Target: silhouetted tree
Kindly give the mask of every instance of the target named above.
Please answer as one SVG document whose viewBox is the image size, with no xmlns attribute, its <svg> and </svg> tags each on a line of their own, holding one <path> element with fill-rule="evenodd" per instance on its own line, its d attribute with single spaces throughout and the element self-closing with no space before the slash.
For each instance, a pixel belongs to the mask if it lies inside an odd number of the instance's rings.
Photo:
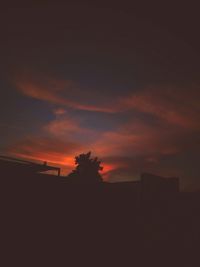
<svg viewBox="0 0 200 267">
<path fill-rule="evenodd" d="M 85 154 L 80 154 L 80 155 L 75 157 L 75 164 L 77 165 L 75 170 L 71 171 L 73 172 L 68 175 L 68 178 L 73 178 L 73 182 L 88 183 L 95 183 L 102 182 L 102 178 L 99 172 L 99 171 L 103 169 L 103 167 L 99 165 L 101 164 L 100 160 L 99 162 L 97 157 L 93 158 L 91 158 L 91 152 L 89 152 Z"/>
</svg>

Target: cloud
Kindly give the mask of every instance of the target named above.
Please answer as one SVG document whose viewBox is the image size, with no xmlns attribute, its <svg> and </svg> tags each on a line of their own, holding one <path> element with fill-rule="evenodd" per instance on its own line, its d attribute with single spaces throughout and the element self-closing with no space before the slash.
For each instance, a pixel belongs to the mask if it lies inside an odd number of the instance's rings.
<svg viewBox="0 0 200 267">
<path fill-rule="evenodd" d="M 196 129 L 200 127 L 199 117 L 200 107 L 199 103 L 200 95 L 200 91 L 196 88 L 187 89 L 183 88 L 149 88 L 151 89 L 146 89 L 126 97 L 122 97 L 119 103 L 119 109 L 129 110 L 132 109 L 148 114 L 152 115 L 158 118 L 171 124 L 175 124 L 184 128 L 194 128 Z"/>
<path fill-rule="evenodd" d="M 104 168 L 103 173 L 105 179 L 111 181 L 138 179 L 140 173 L 144 171 L 148 171 L 167 176 L 183 175 L 187 168 L 184 164 L 184 160 L 180 160 L 181 156 L 190 153 L 191 155 L 200 149 L 199 141 L 200 127 L 200 92 L 194 85 L 190 88 L 156 87 L 148 88 L 127 93 L 120 92 L 117 96 L 113 88 L 106 96 L 106 102 L 100 91 L 94 91 L 90 88 L 82 88 L 74 82 L 70 81 L 52 79 L 36 78 L 19 79 L 16 84 L 19 90 L 27 96 L 49 102 L 55 105 L 53 109 L 54 118 L 50 121 L 44 124 L 38 131 L 38 135 L 24 140 L 16 145 L 14 150 L 19 156 L 30 157 L 48 161 L 67 166 L 67 171 L 73 168 L 74 155 L 91 150 L 97 156 L 102 159 Z M 83 116 L 81 112 L 76 113 L 74 110 L 84 110 L 91 111 Z M 98 125 L 98 121 L 101 122 L 100 130 L 94 125 Z M 42 136 L 47 136 L 47 142 Z M 104 126 L 106 117 L 106 123 L 109 127 Z M 96 111 L 99 111 L 97 118 Z"/>
<path fill-rule="evenodd" d="M 79 124 L 77 122 L 66 116 L 67 117 L 58 118 L 54 120 L 53 120 L 46 125 L 44 127 L 45 130 L 51 134 L 59 137 L 63 136 L 65 137 L 71 135 L 69 134 L 74 134 L 80 131 L 85 131 L 85 129 L 81 128 Z"/>
<path fill-rule="evenodd" d="M 97 130 L 84 125 L 84 120 L 80 118 L 74 118 L 71 114 L 67 113 L 59 115 L 56 115 L 56 118 L 55 118 L 43 126 L 42 131 L 46 133 L 49 136 L 51 136 L 61 140 L 65 140 L 67 139 L 74 140 L 81 143 L 83 147 L 86 147 L 86 151 L 88 146 L 89 148 L 93 140 L 97 139 L 98 132 Z"/>
<path fill-rule="evenodd" d="M 133 119 L 126 124 L 121 124 L 118 130 L 103 133 L 100 140 L 97 140 L 93 147 L 96 154 L 101 156 L 105 165 L 109 167 L 105 172 L 106 180 L 113 181 L 138 179 L 142 172 L 151 172 L 165 176 L 184 176 L 184 172 L 187 168 L 189 163 L 181 161 L 181 156 L 190 153 L 195 153 L 200 150 L 199 135 L 197 131 L 192 131 L 175 125 L 171 126 L 162 122 L 155 123 Z"/>
<path fill-rule="evenodd" d="M 23 75 L 21 78 L 16 78 L 14 82 L 18 90 L 22 93 L 30 97 L 51 103 L 56 105 L 60 105 L 60 108 L 56 109 L 57 113 L 63 111 L 65 106 L 66 107 L 73 109 L 95 112 L 111 113 L 114 114 L 135 111 L 150 115 L 172 124 L 185 128 L 191 128 L 196 129 L 200 127 L 200 122 L 199 118 L 200 108 L 199 102 L 200 96 L 200 90 L 194 86 L 190 88 L 182 87 L 184 88 L 165 87 L 152 87 L 140 90 L 137 90 L 133 93 L 116 95 L 114 90 L 110 90 L 105 97 L 98 91 L 94 90 L 94 88 L 82 88 L 78 83 L 71 80 L 64 80 L 39 76 Z"/>
<path fill-rule="evenodd" d="M 177 151 L 176 143 L 178 136 L 178 132 L 174 129 L 169 129 L 160 125 L 152 125 L 146 122 L 141 122 L 136 120 L 128 121 L 128 124 L 121 124 L 118 130 L 105 132 L 101 135 L 101 139 L 96 142 L 95 146 L 99 154 L 106 155 L 127 155 L 137 156 L 145 154 L 145 155 L 162 154 L 173 153 Z"/>
<path fill-rule="evenodd" d="M 98 112 L 113 113 L 114 111 L 112 107 L 92 104 L 87 104 L 88 100 L 93 96 L 93 102 L 95 102 L 94 99 L 99 99 L 94 92 L 92 96 L 92 94 L 82 90 L 81 89 L 78 84 L 73 81 L 69 80 L 62 80 L 36 77 L 31 77 L 27 76 L 27 77 L 16 78 L 14 82 L 15 85 L 18 90 L 25 95 L 32 98 L 48 102 L 54 104 L 74 109 Z M 78 98 L 81 98 L 82 100 L 77 101 Z"/>
<path fill-rule="evenodd" d="M 74 167 L 74 156 L 83 152 L 86 152 L 90 150 L 102 160 L 102 164 L 104 168 L 102 173 L 105 180 L 110 181 L 137 180 L 142 172 L 147 171 L 166 176 L 175 176 L 184 172 L 178 167 L 173 167 L 173 159 L 178 160 L 176 158 L 187 151 L 198 150 L 197 136 L 190 134 L 186 131 L 180 131 L 179 127 L 173 127 L 169 128 L 168 125 L 159 124 L 153 125 L 145 121 L 137 120 L 130 120 L 129 123 L 120 123 L 119 128 L 112 131 L 106 131 L 99 134 L 94 131 L 82 126 L 80 122 L 65 114 L 56 115 L 55 119 L 45 125 L 40 130 L 40 134 L 27 137 L 22 140 L 17 142 L 13 147 L 9 149 L 9 152 L 17 156 L 37 160 L 46 161 L 61 166 L 64 174 L 69 173 Z M 80 136 L 86 135 L 88 139 L 88 143 L 80 139 Z"/>
<path fill-rule="evenodd" d="M 62 115 L 66 114 L 66 110 L 62 108 L 56 108 L 56 110 L 55 108 L 53 112 L 54 114 L 60 116 L 58 115 Z"/>
<path fill-rule="evenodd" d="M 62 174 L 66 174 L 70 172 L 74 167 L 74 157 L 79 154 L 85 151 L 86 152 L 88 151 L 87 144 L 82 140 L 80 140 L 79 136 L 83 137 L 84 135 L 88 137 L 88 135 L 91 137 L 92 131 L 88 129 L 81 126 L 79 122 L 75 120 L 67 114 L 59 112 L 53 120 L 45 124 L 39 129 L 37 134 L 32 134 L 26 135 L 22 138 L 13 143 L 12 146 L 7 147 L 7 153 L 11 155 L 32 160 L 46 161 L 51 164 L 55 165 L 56 164 L 62 168 Z"/>
</svg>

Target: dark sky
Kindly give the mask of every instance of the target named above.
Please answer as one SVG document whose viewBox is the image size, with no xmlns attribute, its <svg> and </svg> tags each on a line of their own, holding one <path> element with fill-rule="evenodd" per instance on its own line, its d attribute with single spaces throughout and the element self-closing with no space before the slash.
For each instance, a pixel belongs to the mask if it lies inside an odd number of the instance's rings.
<svg viewBox="0 0 200 267">
<path fill-rule="evenodd" d="M 1 153 L 32 159 L 45 160 L 52 163 L 64 165 L 63 172 L 69 172 L 73 167 L 73 155 L 91 150 L 104 161 L 104 178 L 110 181 L 129 180 L 137 180 L 141 172 L 147 171 L 166 176 L 181 176 L 181 189 L 199 189 L 200 109 L 200 67 L 199 8 L 191 2 L 187 4 L 165 1 L 150 1 L 137 4 L 127 1 L 116 2 L 106 1 L 79 3 L 75 1 L 64 3 L 57 1 L 18 1 L 14 3 L 8 1 L 0 10 L 0 33 L 1 37 L 0 48 L 0 124 L 1 134 L 0 149 Z"/>
</svg>

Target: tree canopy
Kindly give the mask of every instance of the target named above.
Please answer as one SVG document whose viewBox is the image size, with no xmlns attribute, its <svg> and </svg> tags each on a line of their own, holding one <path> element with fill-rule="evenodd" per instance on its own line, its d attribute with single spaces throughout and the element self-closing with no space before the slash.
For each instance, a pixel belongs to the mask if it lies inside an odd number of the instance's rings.
<svg viewBox="0 0 200 267">
<path fill-rule="evenodd" d="M 103 170 L 103 168 L 101 165 L 101 161 L 99 161 L 97 157 L 93 158 L 91 158 L 91 152 L 89 152 L 85 154 L 84 153 L 79 155 L 75 157 L 75 163 L 76 167 L 68 176 L 69 178 L 73 178 L 74 182 L 87 183 L 98 183 L 103 181 L 99 171 Z"/>
</svg>

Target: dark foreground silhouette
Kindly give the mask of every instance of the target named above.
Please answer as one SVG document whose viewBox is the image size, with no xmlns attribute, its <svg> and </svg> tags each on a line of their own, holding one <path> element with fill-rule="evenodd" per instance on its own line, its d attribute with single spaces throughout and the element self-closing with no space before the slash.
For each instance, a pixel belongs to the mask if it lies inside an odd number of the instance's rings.
<svg viewBox="0 0 200 267">
<path fill-rule="evenodd" d="M 77 167 L 72 174 L 64 178 L 59 176 L 47 175 L 38 172 L 51 169 L 47 164 L 29 166 L 30 163 L 3 159 L 0 161 L 2 198 L 1 222 L 3 251 L 8 266 L 14 266 L 9 262 L 14 260 L 15 265 L 36 266 L 46 266 L 50 264 L 57 267 L 62 263 L 66 266 L 194 266 L 198 263 L 200 243 L 200 195 L 196 193 L 178 193 L 178 179 L 174 178 L 169 179 L 147 174 L 141 175 L 141 181 L 129 183 L 121 183 L 111 184 L 102 182 L 101 177 L 97 175 L 95 181 L 91 182 L 91 172 L 94 176 L 99 172 L 100 162 L 96 159 L 91 159 L 89 154 L 84 154 L 77 158 Z M 87 165 L 90 160 L 95 168 L 85 177 L 85 172 L 80 165 L 80 161 Z M 86 183 L 80 182 L 79 172 Z M 56 168 L 51 170 L 60 171 Z"/>
</svg>

